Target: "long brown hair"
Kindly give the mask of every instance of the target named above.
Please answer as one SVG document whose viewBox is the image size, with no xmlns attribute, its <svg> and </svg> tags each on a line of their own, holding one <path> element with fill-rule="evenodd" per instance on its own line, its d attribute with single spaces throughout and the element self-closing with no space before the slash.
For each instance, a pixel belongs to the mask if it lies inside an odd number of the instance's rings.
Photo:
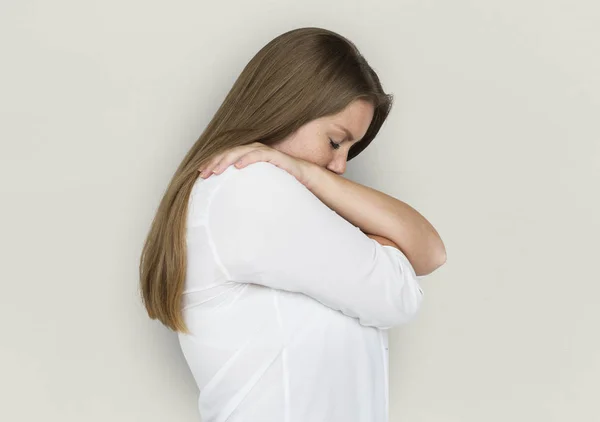
<svg viewBox="0 0 600 422">
<path fill-rule="evenodd" d="M 351 41 L 336 33 L 325 29 L 309 27 L 291 30 L 273 39 L 256 54 L 245 67 L 208 125 L 186 155 L 174 174 L 160 203 L 143 247 L 139 268 L 141 297 L 150 318 L 157 319 L 174 331 L 189 333 L 181 312 L 181 298 L 184 286 L 187 263 L 186 251 L 186 221 L 188 201 L 193 185 L 199 176 L 198 168 L 215 156 L 226 150 L 258 141 L 268 145 L 284 139 L 309 121 L 340 112 L 353 101 L 360 98 L 371 101 L 375 108 L 372 121 L 362 141 L 353 145 L 348 154 L 348 161 L 360 153 L 378 133 L 391 108 L 392 96 L 384 92 L 377 75 Z"/>
</svg>

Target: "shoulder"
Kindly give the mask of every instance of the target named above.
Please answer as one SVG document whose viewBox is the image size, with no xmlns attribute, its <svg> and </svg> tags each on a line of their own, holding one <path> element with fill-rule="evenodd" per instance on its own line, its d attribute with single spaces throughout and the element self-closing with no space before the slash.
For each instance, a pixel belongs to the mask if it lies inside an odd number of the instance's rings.
<svg viewBox="0 0 600 422">
<path fill-rule="evenodd" d="M 297 191 L 298 190 L 305 190 L 309 192 L 296 178 L 286 171 L 269 162 L 255 162 L 241 169 L 239 169 L 232 165 L 225 170 L 222 174 L 216 177 L 222 177 L 222 181 L 218 184 L 220 189 L 234 189 L 238 190 L 251 191 L 255 193 L 285 190 Z"/>
<path fill-rule="evenodd" d="M 301 210 L 312 209 L 323 206 L 320 200 L 307 188 L 292 175 L 283 169 L 267 162 L 257 162 L 240 169 L 233 166 L 228 167 L 221 175 L 217 175 L 215 179 L 216 186 L 213 203 L 220 210 L 227 208 L 242 210 L 250 210 L 254 213 L 295 213 Z"/>
<path fill-rule="evenodd" d="M 240 169 L 230 166 L 220 174 L 209 177 L 205 182 L 212 182 L 214 187 L 206 196 L 207 204 L 207 219 L 214 237 L 220 239 L 228 238 L 227 242 L 237 239 L 249 239 L 261 237 L 270 230 L 281 230 L 305 208 L 314 209 L 313 199 L 305 197 L 313 194 L 292 176 L 284 170 L 270 163 L 264 162 L 257 162 Z"/>
<path fill-rule="evenodd" d="M 268 162 L 255 162 L 241 169 L 231 165 L 220 174 L 214 174 L 210 177 L 206 179 L 198 177 L 192 189 L 192 194 L 199 192 L 207 196 L 211 196 L 215 192 L 225 187 L 232 189 L 236 187 L 254 190 L 267 190 L 279 186 L 299 185 L 303 187 L 293 176 L 286 171 Z"/>
<path fill-rule="evenodd" d="M 295 178 L 285 170 L 269 162 L 261 162 L 263 161 L 250 164 L 241 169 L 239 169 L 232 165 L 227 168 L 224 173 L 229 173 L 237 175 L 246 175 L 246 177 L 266 177 L 280 179 Z"/>
</svg>

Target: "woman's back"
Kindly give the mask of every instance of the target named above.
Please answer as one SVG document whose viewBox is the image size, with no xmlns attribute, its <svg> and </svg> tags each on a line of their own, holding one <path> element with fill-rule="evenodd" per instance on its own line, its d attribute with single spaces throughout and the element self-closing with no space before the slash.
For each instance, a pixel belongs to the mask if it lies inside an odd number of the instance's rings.
<svg viewBox="0 0 600 422">
<path fill-rule="evenodd" d="M 187 218 L 187 269 L 183 303 L 183 315 L 191 335 L 178 333 L 182 349 L 200 390 L 199 407 L 203 422 L 224 421 L 355 421 L 374 422 L 387 421 L 387 328 L 408 321 L 420 306 L 422 292 L 410 263 L 398 249 L 379 245 L 323 204 L 291 175 L 269 163 L 260 162 L 241 169 L 230 167 L 220 175 L 196 181 L 190 199 Z"/>
</svg>

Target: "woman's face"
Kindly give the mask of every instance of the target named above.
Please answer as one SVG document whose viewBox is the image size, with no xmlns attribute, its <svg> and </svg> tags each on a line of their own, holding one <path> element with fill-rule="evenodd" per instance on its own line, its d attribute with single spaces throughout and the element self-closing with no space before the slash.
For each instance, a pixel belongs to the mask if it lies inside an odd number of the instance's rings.
<svg viewBox="0 0 600 422">
<path fill-rule="evenodd" d="M 316 119 L 305 124 L 294 133 L 271 147 L 295 157 L 314 163 L 329 170 L 341 175 L 345 172 L 348 153 L 351 146 L 363 138 L 373 118 L 374 108 L 372 104 L 365 100 L 359 99 L 351 103 L 343 110 L 337 114 Z"/>
</svg>

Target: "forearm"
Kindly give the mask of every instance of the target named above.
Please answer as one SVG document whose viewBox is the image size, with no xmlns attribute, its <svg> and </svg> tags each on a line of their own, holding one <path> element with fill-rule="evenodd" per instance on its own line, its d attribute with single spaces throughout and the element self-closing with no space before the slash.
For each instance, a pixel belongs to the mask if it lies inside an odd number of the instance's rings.
<svg viewBox="0 0 600 422">
<path fill-rule="evenodd" d="M 404 202 L 369 187 L 356 183 L 319 166 L 310 165 L 307 180 L 307 188 L 329 207 L 352 224 L 360 228 L 363 232 L 384 237 L 395 243 L 410 261 L 417 275 L 427 275 L 443 264 L 446 258 L 445 248 L 439 235 L 435 229 L 421 214 Z"/>
</svg>

